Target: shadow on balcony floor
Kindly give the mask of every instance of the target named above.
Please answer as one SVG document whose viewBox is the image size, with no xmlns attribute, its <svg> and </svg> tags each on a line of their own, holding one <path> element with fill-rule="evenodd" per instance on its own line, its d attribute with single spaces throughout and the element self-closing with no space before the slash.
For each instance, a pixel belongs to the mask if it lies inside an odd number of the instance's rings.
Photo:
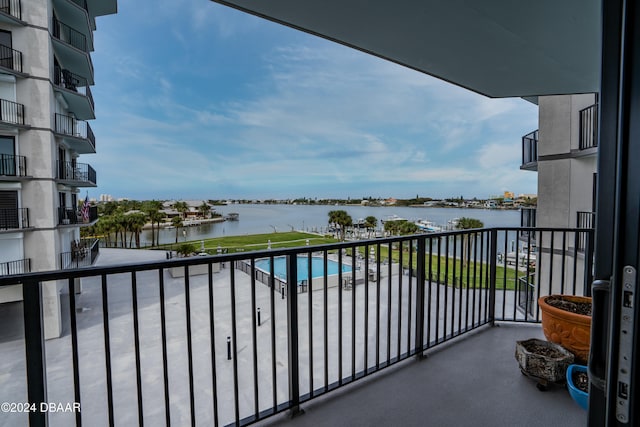
<svg viewBox="0 0 640 427">
<path fill-rule="evenodd" d="M 541 325 L 523 325 L 501 324 L 497 327 L 488 327 L 429 353 L 428 357 L 420 361 L 413 359 L 333 393 L 303 404 L 305 414 L 291 419 L 284 415 L 277 416 L 259 425 L 314 426 L 545 426 L 552 425 L 585 426 L 588 414 L 572 401 L 565 387 L 552 387 L 544 392 L 538 390 L 535 381 L 522 375 L 514 356 L 516 341 L 534 337 L 542 338 Z"/>
</svg>

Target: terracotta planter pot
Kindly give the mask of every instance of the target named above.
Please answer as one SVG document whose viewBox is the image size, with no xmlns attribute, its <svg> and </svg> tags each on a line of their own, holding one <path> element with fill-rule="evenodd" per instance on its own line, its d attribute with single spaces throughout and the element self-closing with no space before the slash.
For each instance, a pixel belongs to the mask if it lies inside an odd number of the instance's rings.
<svg viewBox="0 0 640 427">
<path fill-rule="evenodd" d="M 574 354 L 578 363 L 586 364 L 589 355 L 590 343 L 591 316 L 574 313 L 551 306 L 545 300 L 550 296 L 544 296 L 539 298 L 538 303 L 542 313 L 542 326 L 544 334 L 548 341 L 559 344 Z M 591 303 L 591 298 L 587 297 L 563 295 L 552 295 L 573 302 L 586 302 Z"/>
</svg>

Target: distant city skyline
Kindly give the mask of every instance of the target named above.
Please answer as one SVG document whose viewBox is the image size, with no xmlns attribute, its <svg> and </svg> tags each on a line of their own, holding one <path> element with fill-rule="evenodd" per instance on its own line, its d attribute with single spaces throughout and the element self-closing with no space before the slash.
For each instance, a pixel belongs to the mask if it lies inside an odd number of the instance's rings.
<svg viewBox="0 0 640 427">
<path fill-rule="evenodd" d="M 438 198 L 472 195 L 481 199 L 508 190 L 518 193 L 536 193 L 536 174 L 519 170 L 521 159 L 520 137 L 537 128 L 537 106 L 520 99 L 489 99 L 422 74 L 345 47 L 203 0 L 188 0 L 181 2 L 140 0 L 120 3 L 118 14 L 101 19 L 96 32 L 94 57 L 97 118 L 93 123 L 99 153 L 86 159 L 98 172 L 98 188 L 88 191 L 93 199 L 104 193 L 135 199 L 209 198 L 220 199 L 284 199 L 311 196 L 322 198 L 373 197 L 411 198 L 418 194 Z"/>
</svg>

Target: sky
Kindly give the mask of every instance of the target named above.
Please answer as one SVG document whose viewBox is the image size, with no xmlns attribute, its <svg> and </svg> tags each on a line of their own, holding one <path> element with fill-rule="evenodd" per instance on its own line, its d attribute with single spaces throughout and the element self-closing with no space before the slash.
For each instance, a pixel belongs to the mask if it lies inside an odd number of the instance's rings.
<svg viewBox="0 0 640 427">
<path fill-rule="evenodd" d="M 89 163 L 98 173 L 98 188 L 90 189 L 92 199 L 102 194 L 135 199 L 281 199 L 304 197 L 335 198 L 487 197 L 508 191 L 536 194 L 536 172 L 521 171 L 521 136 L 537 128 L 537 106 L 520 99 L 491 99 L 373 56 L 204 0 L 118 0 L 118 14 L 97 18 L 92 57 L 96 84 L 93 88 L 97 119 L 90 123 L 96 137 L 97 154 L 81 156 L 80 162 Z"/>
</svg>

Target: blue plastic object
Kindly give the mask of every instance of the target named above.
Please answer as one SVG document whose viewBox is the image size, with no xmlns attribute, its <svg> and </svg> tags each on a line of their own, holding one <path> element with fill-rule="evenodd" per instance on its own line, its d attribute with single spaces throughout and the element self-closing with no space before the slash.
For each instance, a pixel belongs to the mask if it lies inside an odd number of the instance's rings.
<svg viewBox="0 0 640 427">
<path fill-rule="evenodd" d="M 566 373 L 567 383 L 568 389 L 570 394 L 574 401 L 578 403 L 583 409 L 587 410 L 588 402 L 588 393 L 584 392 L 576 387 L 573 381 L 573 372 L 582 372 L 587 373 L 587 366 L 581 365 L 571 364 L 567 369 Z"/>
</svg>

